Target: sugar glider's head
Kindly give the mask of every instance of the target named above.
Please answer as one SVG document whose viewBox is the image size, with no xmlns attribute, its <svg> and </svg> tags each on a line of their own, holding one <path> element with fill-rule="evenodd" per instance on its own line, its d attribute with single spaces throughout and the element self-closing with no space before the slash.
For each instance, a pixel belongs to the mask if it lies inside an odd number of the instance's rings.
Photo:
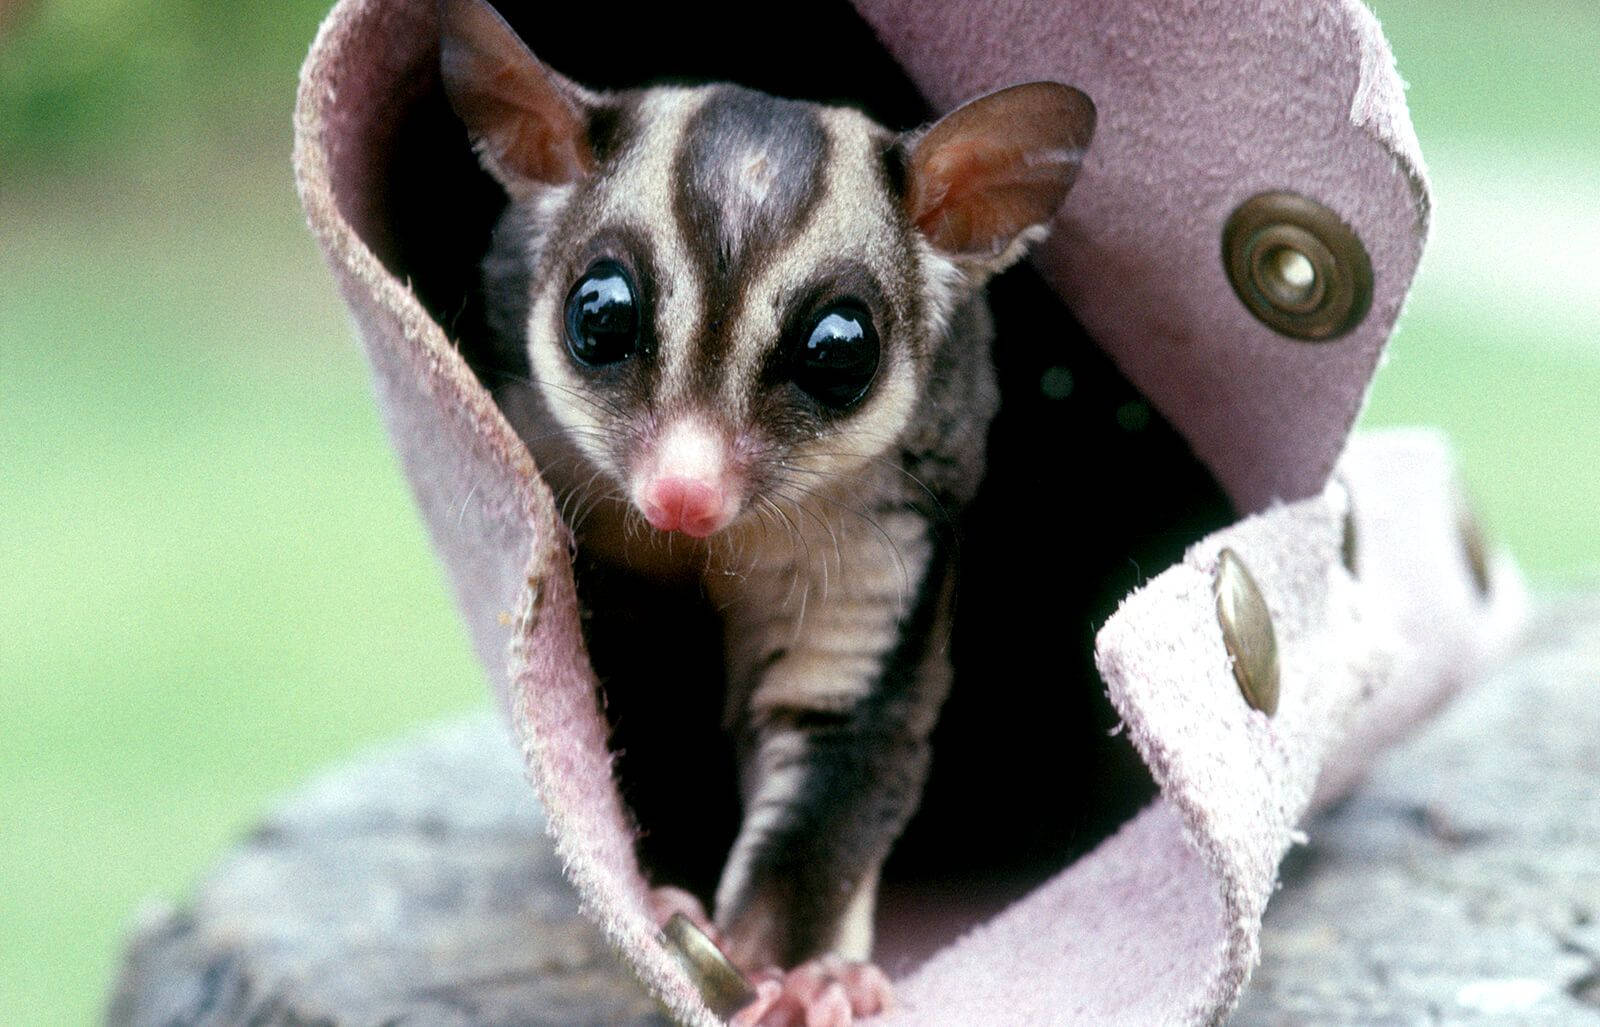
<svg viewBox="0 0 1600 1027">
<path fill-rule="evenodd" d="M 928 129 L 898 136 L 851 109 L 784 100 L 727 84 L 595 95 L 541 64 L 485 0 L 442 0 L 442 69 L 447 95 L 474 139 L 481 161 L 513 200 L 507 223 L 520 233 L 528 274 L 526 340 L 532 377 L 552 415 L 588 459 L 656 530 L 706 537 L 727 528 L 759 501 L 848 484 L 865 464 L 891 455 L 931 385 L 930 363 L 951 311 L 1042 232 L 1070 189 L 1094 126 L 1094 107 L 1080 92 L 1051 82 L 1021 85 L 972 101 Z"/>
</svg>

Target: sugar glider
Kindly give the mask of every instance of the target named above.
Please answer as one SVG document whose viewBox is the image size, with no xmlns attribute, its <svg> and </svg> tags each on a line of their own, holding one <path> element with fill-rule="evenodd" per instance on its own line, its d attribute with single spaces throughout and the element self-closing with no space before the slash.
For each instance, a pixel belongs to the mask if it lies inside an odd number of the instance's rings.
<svg viewBox="0 0 1600 1027">
<path fill-rule="evenodd" d="M 543 65 L 485 0 L 441 0 L 443 85 L 485 168 L 510 197 L 483 266 L 490 330 L 527 351 L 527 386 L 500 396 L 587 555 L 652 574 L 698 577 L 723 618 L 726 682 L 671 682 L 671 688 L 725 687 L 725 723 L 739 754 L 742 821 L 707 917 L 686 894 L 660 889 L 660 915 L 687 908 L 757 982 L 759 999 L 735 1018 L 742 1023 L 849 1023 L 890 1001 L 887 979 L 869 964 L 877 873 L 918 802 L 929 762 L 928 738 L 950 683 L 946 641 L 953 593 L 950 523 L 982 479 L 987 430 L 998 403 L 983 285 L 1043 234 L 1075 179 L 1094 128 L 1095 107 L 1080 91 L 1052 82 L 1025 83 L 975 99 L 925 129 L 896 134 L 852 109 L 781 99 L 729 84 L 594 93 Z"/>
</svg>

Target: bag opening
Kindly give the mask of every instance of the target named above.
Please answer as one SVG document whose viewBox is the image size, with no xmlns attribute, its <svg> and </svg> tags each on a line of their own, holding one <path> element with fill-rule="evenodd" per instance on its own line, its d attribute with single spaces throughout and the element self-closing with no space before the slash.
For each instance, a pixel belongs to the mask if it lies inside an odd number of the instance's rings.
<svg viewBox="0 0 1600 1027">
<path fill-rule="evenodd" d="M 1125 594 L 1177 561 L 1189 544 L 1237 519 L 1233 506 L 1184 441 L 1127 381 L 1035 271 L 1023 264 L 990 284 L 1003 408 L 991 427 L 987 481 L 960 524 L 952 691 L 933 737 L 934 760 L 924 801 L 885 867 L 879 914 L 881 958 L 892 968 L 910 966 L 1087 852 L 1148 802 L 1155 790 L 1144 764 L 1122 736 L 1093 664 L 1094 635 Z M 739 822 L 733 747 L 722 731 L 721 643 L 718 619 L 699 589 L 585 565 L 579 553 L 578 582 L 586 644 L 600 682 L 621 794 L 638 826 L 637 857 L 653 883 L 684 886 L 708 901 Z M 782 25 L 756 24 L 734 3 L 709 3 L 689 14 L 680 6 L 609 7 L 601 32 L 590 12 L 506 1 L 496 6 L 543 60 L 585 86 L 604 89 L 667 81 L 728 80 L 789 97 L 851 104 L 891 127 L 910 128 L 930 114 L 917 92 L 848 3 L 836 0 L 796 8 Z M 477 287 L 480 264 L 506 198 L 479 166 L 425 55 L 406 79 L 413 95 L 396 97 L 386 139 L 375 135 L 362 216 L 349 218 L 391 273 L 407 282 L 491 394 L 528 375 L 525 354 L 490 337 Z M 674 679 L 707 687 L 661 687 L 665 663 Z"/>
</svg>

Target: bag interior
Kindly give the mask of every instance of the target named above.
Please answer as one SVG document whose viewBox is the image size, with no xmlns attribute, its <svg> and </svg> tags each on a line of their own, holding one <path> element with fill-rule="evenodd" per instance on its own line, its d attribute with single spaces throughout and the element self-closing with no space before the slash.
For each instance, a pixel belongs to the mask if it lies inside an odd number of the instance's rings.
<svg viewBox="0 0 1600 1027">
<path fill-rule="evenodd" d="M 1187 545 L 1237 519 L 1233 506 L 1181 437 L 1145 402 L 1026 262 L 990 285 L 1003 406 L 990 431 L 988 479 L 959 524 L 954 686 L 933 738 L 934 762 L 924 801 L 889 861 L 880 891 L 880 950 L 902 969 L 1022 894 L 1094 846 L 1152 798 L 1150 776 L 1117 727 L 1093 661 L 1094 635 L 1124 595 L 1178 560 Z M 640 829 L 636 854 L 652 883 L 684 886 L 708 901 L 739 819 L 732 746 L 720 729 L 722 678 L 720 624 L 698 588 L 662 585 L 625 572 L 586 565 L 580 551 L 577 577 L 588 647 L 602 686 L 621 792 Z M 763 9 L 758 20 L 744 4 L 562 6 L 501 1 L 500 10 L 542 60 L 591 89 L 724 79 L 788 97 L 852 105 L 894 129 L 911 128 L 931 116 L 918 93 L 845 0 Z M 491 393 L 528 373 L 524 353 L 489 338 L 477 289 L 478 267 L 506 198 L 478 165 L 437 81 L 424 78 L 397 105 L 371 171 L 366 241 L 394 275 L 411 286 Z M 918 927 L 935 908 L 943 927 L 930 933 Z"/>
</svg>

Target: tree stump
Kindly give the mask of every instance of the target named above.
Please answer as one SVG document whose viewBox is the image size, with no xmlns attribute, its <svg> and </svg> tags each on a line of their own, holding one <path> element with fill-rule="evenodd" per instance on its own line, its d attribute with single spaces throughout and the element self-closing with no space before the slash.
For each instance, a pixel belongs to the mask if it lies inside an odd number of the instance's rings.
<svg viewBox="0 0 1600 1027">
<path fill-rule="evenodd" d="M 1307 826 L 1310 844 L 1294 851 L 1283 869 L 1283 888 L 1267 908 L 1261 942 L 1263 960 L 1232 1023 L 1254 1027 L 1320 1024 L 1600 1024 L 1600 593 L 1542 606 L 1521 651 L 1406 743 L 1384 756 L 1353 797 Z"/>
<path fill-rule="evenodd" d="M 110 1023 L 145 1025 L 552 1025 L 668 1024 L 668 1020 L 610 951 L 597 929 L 583 919 L 545 832 L 544 820 L 508 732 L 489 714 L 443 725 L 319 777 L 266 818 L 210 875 L 187 910 L 151 910 L 133 930 L 108 1015 Z"/>
<path fill-rule="evenodd" d="M 226 857 L 185 910 L 148 910 L 133 930 L 107 1018 L 115 1024 L 384 1024 L 497 1025 L 662 1024 L 667 1020 L 582 917 L 549 843 L 514 745 L 494 717 L 482 715 L 446 725 L 323 775 L 287 801 Z M 1233 1021 L 1242 1025 L 1600 1022 L 1600 594 L 1545 605 L 1522 652 L 1413 739 L 1385 756 L 1355 796 L 1307 826 L 1310 844 L 1292 852 L 1263 928 L 1263 960 Z"/>
</svg>

